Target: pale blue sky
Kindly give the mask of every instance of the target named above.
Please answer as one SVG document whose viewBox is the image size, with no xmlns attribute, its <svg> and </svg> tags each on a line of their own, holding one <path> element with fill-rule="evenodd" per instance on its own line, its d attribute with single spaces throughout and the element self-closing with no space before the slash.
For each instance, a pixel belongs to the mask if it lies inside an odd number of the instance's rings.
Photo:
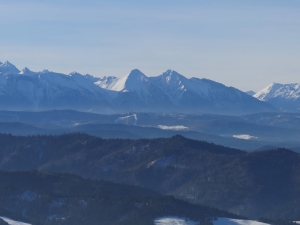
<svg viewBox="0 0 300 225">
<path fill-rule="evenodd" d="M 97 76 L 123 76 L 136 67 L 149 76 L 156 76 L 168 69 L 173 69 L 188 77 L 208 78 L 245 91 L 252 89 L 256 92 L 272 82 L 289 83 L 299 82 L 300 68 L 300 0 L 279 1 L 275 0 L 185 0 L 147 0 L 111 0 L 107 1 L 95 0 L 0 0 L 0 62 L 8 60 L 21 69 L 26 66 L 35 72 L 45 69 L 66 73 L 77 71 L 83 74 L 87 73 Z"/>
</svg>

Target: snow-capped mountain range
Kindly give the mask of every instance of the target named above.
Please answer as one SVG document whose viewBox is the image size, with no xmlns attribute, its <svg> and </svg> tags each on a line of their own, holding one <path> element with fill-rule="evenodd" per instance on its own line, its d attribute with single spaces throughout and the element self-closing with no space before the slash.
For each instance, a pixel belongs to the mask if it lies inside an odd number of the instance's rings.
<svg viewBox="0 0 300 225">
<path fill-rule="evenodd" d="M 277 110 L 268 103 L 259 100 L 235 88 L 226 86 L 208 79 L 191 78 L 189 79 L 172 70 L 168 70 L 159 76 L 153 77 L 148 77 L 140 71 L 136 69 L 131 71 L 127 76 L 120 78 L 110 76 L 100 78 L 89 75 L 84 75 L 74 72 L 68 75 L 44 70 L 40 72 L 34 72 L 25 67 L 21 72 L 10 62 L 0 63 L 0 110 L 39 110 L 62 109 L 71 109 L 83 111 L 90 111 L 106 113 L 136 111 L 143 112 L 204 112 L 234 114 L 248 113 Z"/>
<path fill-rule="evenodd" d="M 290 84 L 286 84 L 272 83 L 265 88 L 254 95 L 254 97 L 262 101 L 268 102 L 283 111 L 299 112 L 300 110 L 300 84 L 298 83 Z"/>
</svg>

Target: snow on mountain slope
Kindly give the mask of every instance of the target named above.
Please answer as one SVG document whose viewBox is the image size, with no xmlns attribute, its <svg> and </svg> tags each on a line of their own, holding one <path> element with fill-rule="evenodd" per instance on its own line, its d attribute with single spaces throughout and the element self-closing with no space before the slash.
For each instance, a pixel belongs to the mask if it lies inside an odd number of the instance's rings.
<svg viewBox="0 0 300 225">
<path fill-rule="evenodd" d="M 201 223 L 184 218 L 182 218 L 171 216 L 165 216 L 167 217 L 158 218 L 154 220 L 154 224 L 157 225 L 197 225 L 201 224 Z M 212 221 L 213 225 L 271 225 L 269 224 L 251 220 L 233 219 L 229 218 L 217 218 L 219 219 L 215 220 Z"/>
<path fill-rule="evenodd" d="M 269 224 L 260 222 L 252 220 L 233 219 L 229 218 L 219 218 L 216 220 L 212 221 L 213 223 L 213 225 L 271 225 Z"/>
<path fill-rule="evenodd" d="M 69 75 L 71 79 L 64 83 L 64 86 L 66 86 L 71 83 L 72 83 L 72 87 L 71 85 L 70 88 L 79 89 L 84 89 L 89 90 L 89 91 L 94 93 L 95 94 L 99 93 L 104 94 L 105 92 L 105 90 L 101 89 L 94 83 L 98 81 L 98 79 L 88 75 L 84 75 L 74 72 Z M 65 75 L 61 74 L 64 76 L 60 76 L 61 79 L 62 77 L 65 82 L 65 77 L 66 79 Z"/>
<path fill-rule="evenodd" d="M 116 80 L 113 84 L 109 86 L 109 89 L 115 91 L 122 92 L 139 91 L 137 92 L 143 91 L 144 93 L 148 93 L 149 82 L 147 77 L 140 71 L 136 69 L 134 69 L 126 76 L 122 78 Z"/>
<path fill-rule="evenodd" d="M 272 98 L 278 98 L 278 97 L 286 99 L 295 99 L 300 98 L 300 84 L 296 83 L 292 84 L 283 84 L 273 83 L 268 86 L 254 95 L 257 99 L 264 101 L 267 101 Z"/>
<path fill-rule="evenodd" d="M 34 72 L 25 67 L 21 72 L 15 66 L 8 62 L 0 65 L 0 109 L 11 110 L 38 110 L 61 109 L 69 109 L 99 112 L 126 112 L 130 111 L 143 112 L 183 112 L 188 113 L 192 112 L 227 113 L 232 114 L 270 111 L 275 110 L 268 104 L 260 101 L 234 88 L 226 86 L 210 80 L 194 78 L 189 79 L 170 69 L 158 77 L 148 77 L 140 71 L 136 69 L 131 71 L 128 75 L 122 78 L 112 77 L 97 78 L 90 75 L 84 75 L 74 72 L 67 75 L 44 70 L 41 72 Z"/>
<path fill-rule="evenodd" d="M 136 69 L 131 71 L 128 75 L 122 78 L 116 79 L 109 85 L 108 90 L 113 91 L 117 93 L 117 95 L 113 96 L 113 100 L 114 104 L 119 110 L 124 111 L 125 108 L 128 111 L 141 111 L 145 112 L 152 111 L 167 111 L 174 108 L 168 96 L 165 93 L 165 92 L 155 85 L 151 83 L 148 77 L 144 75 L 141 71 Z"/>
<path fill-rule="evenodd" d="M 100 78 L 96 81 L 95 82 L 96 85 L 102 88 L 106 89 L 111 90 L 111 89 L 118 80 L 118 78 L 113 76 L 107 76 L 109 77 L 104 76 L 103 78 Z"/>
<path fill-rule="evenodd" d="M 158 125 L 157 128 L 164 130 L 173 130 L 177 131 L 184 130 L 188 130 L 188 127 L 181 125 L 170 126 L 162 125 Z"/>
<path fill-rule="evenodd" d="M 296 83 L 292 84 L 284 84 L 272 83 L 265 88 L 254 95 L 254 97 L 262 101 L 264 101 L 269 103 L 282 110 L 287 111 L 300 111 L 300 84 Z"/>
<path fill-rule="evenodd" d="M 91 76 L 84 76 L 77 73 L 73 73 L 69 75 L 51 72 L 47 70 L 40 72 L 33 72 L 26 68 L 21 71 L 17 70 L 14 74 L 6 73 L 0 73 L 0 108 L 11 110 L 36 110 L 59 109 L 68 109 L 87 110 L 104 105 L 104 110 L 108 107 L 106 97 L 108 95 L 107 90 L 100 88 L 92 81 Z M 14 67 L 11 63 L 9 66 Z"/>
<path fill-rule="evenodd" d="M 19 74 L 22 75 L 26 75 L 31 76 L 29 75 L 34 75 L 37 74 L 26 67 L 20 71 Z"/>
<path fill-rule="evenodd" d="M 186 91 L 190 91 L 195 93 L 203 97 L 206 97 L 209 89 L 210 88 L 208 84 L 202 83 L 200 79 L 194 80 L 187 79 L 187 78 L 173 70 L 168 70 L 159 76 L 150 78 L 151 82 L 152 82 L 158 86 L 167 93 L 167 94 L 176 105 L 180 99 L 184 97 L 183 96 Z"/>
<path fill-rule="evenodd" d="M 41 98 L 45 96 L 50 99 L 57 97 L 61 94 L 65 93 L 69 90 L 77 91 L 84 95 L 88 95 L 90 93 L 96 94 L 102 92 L 99 88 L 83 76 L 78 74 L 74 74 L 71 76 L 67 76 L 63 74 L 56 73 L 47 71 L 36 73 L 31 73 L 30 76 L 24 76 L 16 78 L 16 84 L 23 94 L 29 98 L 34 97 Z M 35 95 L 39 93 L 42 95 Z"/>
<path fill-rule="evenodd" d="M 159 76 L 149 78 L 151 82 L 161 88 L 169 97 L 174 105 L 180 108 L 191 110 L 197 112 L 203 112 L 214 113 L 220 110 L 224 113 L 237 113 L 237 114 L 261 111 L 272 111 L 276 109 L 271 106 L 263 103 L 239 90 L 207 79 L 192 78 L 188 79 L 173 70 L 169 70 Z"/>
<path fill-rule="evenodd" d="M 0 217 L 0 218 L 10 225 L 31 225 L 31 224 L 18 221 L 16 221 L 6 217 Z"/>
<path fill-rule="evenodd" d="M 169 216 L 171 217 L 166 217 L 158 218 L 154 220 L 154 225 L 198 225 L 199 223 L 198 221 L 198 223 L 194 221 L 186 219 L 186 218 L 173 217 Z"/>
</svg>

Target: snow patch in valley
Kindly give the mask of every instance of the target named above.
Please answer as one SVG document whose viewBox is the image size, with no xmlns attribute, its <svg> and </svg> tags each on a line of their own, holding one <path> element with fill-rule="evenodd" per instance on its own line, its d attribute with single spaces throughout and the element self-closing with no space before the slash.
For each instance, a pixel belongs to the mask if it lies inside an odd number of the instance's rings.
<svg viewBox="0 0 300 225">
<path fill-rule="evenodd" d="M 198 225 L 199 223 L 200 222 L 196 222 L 188 219 L 186 221 L 186 218 L 172 217 L 161 217 L 163 218 L 158 218 L 154 220 L 154 225 Z"/>
<path fill-rule="evenodd" d="M 0 217 L 0 218 L 6 222 L 10 225 L 31 225 L 31 224 L 18 221 L 16 221 L 6 217 Z"/>
<path fill-rule="evenodd" d="M 246 134 L 240 134 L 238 135 L 233 135 L 233 138 L 241 139 L 246 140 L 252 140 L 257 139 L 257 137 Z"/>
<path fill-rule="evenodd" d="M 152 166 L 165 167 L 166 167 L 171 164 L 171 162 L 173 158 L 174 157 L 164 157 L 153 161 L 148 164 L 148 168 Z"/>
<path fill-rule="evenodd" d="M 175 131 L 184 130 L 188 130 L 188 127 L 182 126 L 184 125 L 171 126 L 161 125 L 156 126 L 160 129 L 165 130 L 177 130 Z"/>
<path fill-rule="evenodd" d="M 131 114 L 133 115 L 123 116 L 125 117 L 120 117 L 115 120 L 115 123 L 124 123 L 128 125 L 130 124 L 135 125 L 137 124 L 137 121 L 138 119 L 136 114 Z M 132 124 L 132 119 L 134 120 Z"/>
<path fill-rule="evenodd" d="M 229 218 L 219 218 L 216 220 L 212 221 L 214 225 L 271 225 L 269 224 L 260 222 L 252 220 L 233 219 Z"/>
</svg>

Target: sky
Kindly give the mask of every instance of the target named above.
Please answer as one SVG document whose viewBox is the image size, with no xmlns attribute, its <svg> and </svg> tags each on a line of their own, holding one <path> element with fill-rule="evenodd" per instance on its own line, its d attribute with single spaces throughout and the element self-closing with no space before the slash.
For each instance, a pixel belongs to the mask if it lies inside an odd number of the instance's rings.
<svg viewBox="0 0 300 225">
<path fill-rule="evenodd" d="M 282 83 L 299 83 L 300 65 L 300 0 L 225 0 L 147 0 L 50 0 L 0 0 L 0 62 L 9 61 L 20 69 L 27 67 L 34 71 L 40 71 L 44 69 L 68 74 L 74 71 L 99 77 L 106 76 L 123 77 L 136 67 L 148 76 L 157 76 L 169 69 L 174 70 L 187 77 L 207 78 L 244 91 L 252 90 L 258 91 L 273 82 Z"/>
</svg>

